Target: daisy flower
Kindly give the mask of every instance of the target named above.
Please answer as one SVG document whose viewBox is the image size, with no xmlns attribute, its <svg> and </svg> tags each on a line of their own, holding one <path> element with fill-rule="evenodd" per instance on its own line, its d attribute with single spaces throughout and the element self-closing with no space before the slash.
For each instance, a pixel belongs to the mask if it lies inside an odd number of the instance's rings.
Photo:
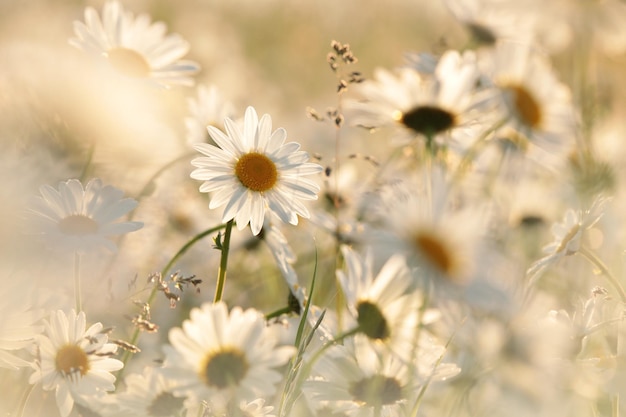
<svg viewBox="0 0 626 417">
<path fill-rule="evenodd" d="M 457 284 L 466 284 L 477 274 L 480 263 L 475 262 L 483 247 L 482 238 L 487 224 L 485 214 L 478 208 L 456 204 L 455 198 L 446 182 L 444 173 L 440 170 L 434 170 L 430 175 L 424 174 L 425 179 L 411 179 L 398 184 L 393 190 L 383 192 L 379 212 L 381 228 L 372 231 L 371 240 L 377 251 L 383 253 L 399 253 L 404 255 L 410 267 L 418 267 L 417 272 L 423 277 L 436 278 L 434 282 Z"/>
<path fill-rule="evenodd" d="M 429 141 L 435 140 L 438 145 L 466 145 L 469 138 L 466 129 L 470 127 L 477 128 L 478 113 L 474 111 L 485 104 L 486 98 L 477 92 L 476 87 L 479 74 L 475 53 L 468 51 L 462 54 L 455 51 L 448 51 L 439 60 L 433 74 L 427 74 L 411 68 L 402 68 L 394 72 L 378 68 L 373 81 L 365 81 L 357 86 L 358 100 L 346 101 L 346 112 L 353 124 L 370 128 L 389 126 L 398 128 L 397 144 L 402 145 L 409 143 L 419 134 Z"/>
<path fill-rule="evenodd" d="M 543 165 L 553 165 L 565 162 L 574 148 L 575 142 L 576 118 L 569 89 L 558 80 L 546 58 L 527 46 L 512 42 L 499 43 L 491 55 L 482 61 L 486 73 L 499 92 L 500 108 L 508 122 L 497 134 L 524 154 Z"/>
<path fill-rule="evenodd" d="M 121 190 L 109 185 L 104 186 L 99 179 L 90 180 L 84 188 L 80 181 L 75 178 L 59 183 L 58 190 L 48 185 L 40 187 L 41 196 L 36 197 L 28 211 L 32 216 L 33 226 L 39 236 L 49 243 L 53 247 L 71 251 L 86 252 L 100 247 L 104 247 L 112 251 L 116 251 L 116 246 L 109 237 L 136 231 L 142 227 L 143 223 L 135 221 L 115 221 L 137 206 L 137 202 L 130 198 L 122 198 L 123 194 Z"/>
<path fill-rule="evenodd" d="M 377 346 L 384 347 L 401 356 L 411 355 L 414 351 L 415 345 L 414 339 L 418 322 L 417 312 L 420 306 L 420 298 L 418 294 L 408 292 L 411 284 L 410 274 L 403 257 L 399 255 L 394 256 L 387 260 L 377 275 L 373 275 L 372 257 L 369 251 L 364 258 L 360 256 L 349 247 L 344 245 L 341 249 L 346 265 L 346 271 L 337 270 L 337 278 L 345 295 L 348 311 L 356 322 L 356 328 Z"/>
<path fill-rule="evenodd" d="M 188 100 L 188 105 L 190 116 L 185 119 L 185 123 L 187 130 L 187 140 L 189 144 L 209 142 L 210 138 L 207 131 L 207 127 L 211 125 L 221 127 L 225 118 L 234 118 L 234 106 L 229 102 L 224 100 L 217 86 L 213 85 L 208 86 L 202 85 L 197 88 L 197 96 L 193 97 Z"/>
<path fill-rule="evenodd" d="M 317 200 L 318 185 L 303 176 L 315 174 L 322 171 L 322 166 L 307 162 L 309 158 L 307 153 L 299 150 L 300 144 L 293 142 L 285 143 L 286 131 L 280 128 L 271 133 L 272 125 L 270 116 L 266 114 L 259 120 L 255 109 L 248 106 L 244 117 L 243 130 L 230 118 L 225 119 L 226 134 L 212 126 L 208 126 L 209 133 L 218 146 L 207 144 L 195 144 L 194 148 L 206 156 L 193 159 L 192 164 L 198 168 L 191 173 L 192 178 L 204 181 L 200 188 L 200 192 L 214 192 L 209 205 L 210 210 L 225 205 L 223 221 L 235 220 L 240 231 L 249 223 L 254 235 L 258 235 L 262 227 L 266 212 L 272 212 L 283 221 L 294 225 L 298 224 L 298 216 L 309 218 L 309 212 L 300 200 Z"/>
<path fill-rule="evenodd" d="M 509 7 L 505 7 L 502 1 L 494 0 L 444 0 L 444 3 L 457 20 L 462 23 L 475 42 L 480 45 L 493 46 L 500 40 L 513 40 L 528 41 L 531 36 L 530 27 L 530 22 L 520 19 L 518 14 L 513 12 Z"/>
<path fill-rule="evenodd" d="M 182 328 L 173 328 L 169 334 L 170 346 L 165 347 L 166 359 L 163 371 L 165 376 L 176 385 L 175 395 L 188 395 L 191 400 L 205 400 L 220 405 L 231 400 L 251 400 L 276 393 L 275 385 L 283 378 L 276 368 L 285 364 L 295 352 L 294 346 L 278 346 L 276 338 L 268 329 L 263 315 L 254 309 L 243 310 L 239 307 L 233 308 L 229 313 L 226 304 L 219 302 L 215 304 L 208 303 L 191 311 L 190 318 L 183 323 Z"/>
<path fill-rule="evenodd" d="M 554 224 L 551 229 L 555 241 L 543 247 L 543 251 L 547 255 L 532 264 L 526 273 L 530 276 L 531 283 L 537 279 L 543 272 L 548 267 L 564 257 L 577 253 L 581 249 L 583 234 L 593 227 L 601 218 L 604 214 L 609 199 L 600 197 L 596 199 L 588 210 L 578 210 L 568 209 L 565 214 L 562 222 Z"/>
<path fill-rule="evenodd" d="M 173 389 L 174 385 L 158 369 L 151 367 L 146 367 L 141 374 L 134 374 L 130 375 L 125 378 L 126 391 L 117 395 L 116 400 L 119 409 L 116 415 L 118 417 L 129 417 L 142 416 L 146 417 L 175 416 L 180 414 L 184 408 L 184 397 L 177 397 L 173 395 Z"/>
<path fill-rule="evenodd" d="M 429 372 L 421 375 L 416 364 L 403 361 L 393 355 L 376 351 L 364 338 L 358 336 L 342 345 L 335 345 L 313 366 L 313 376 L 304 383 L 304 389 L 314 407 L 330 409 L 335 413 L 344 413 L 349 416 L 362 417 L 384 416 L 389 417 L 408 416 L 422 384 L 431 377 L 433 381 L 442 381 L 458 374 L 459 368 L 452 364 L 440 364 L 445 371 L 434 371 L 442 351 L 436 350 L 437 355 L 423 355 L 420 366 Z"/>
<path fill-rule="evenodd" d="M 166 25 L 161 22 L 152 23 L 149 15 L 143 14 L 136 17 L 130 12 L 125 11 L 119 1 L 109 1 L 104 5 L 101 18 L 95 9 L 88 7 L 84 11 L 85 23 L 75 20 L 74 25 L 75 38 L 69 40 L 70 44 L 83 51 L 103 57 L 118 72 L 128 77 L 142 79 L 149 79 L 163 86 L 177 85 L 193 85 L 192 75 L 200 69 L 195 62 L 180 59 L 189 51 L 189 44 L 177 34 L 166 35 Z"/>
<path fill-rule="evenodd" d="M 117 345 L 108 343 L 108 338 L 101 323 L 97 323 L 86 329 L 86 318 L 84 312 L 76 313 L 73 309 L 67 316 L 63 311 L 59 310 L 51 314 L 49 321 L 44 321 L 45 333 L 37 338 L 39 357 L 34 366 L 36 370 L 30 377 L 29 384 L 41 383 L 44 390 L 55 390 L 56 402 L 62 417 L 66 417 L 70 414 L 75 402 L 84 402 L 87 398 L 101 395 L 105 392 L 114 390 L 115 377 L 110 373 L 123 368 L 123 362 L 109 357 L 117 351 Z"/>
</svg>

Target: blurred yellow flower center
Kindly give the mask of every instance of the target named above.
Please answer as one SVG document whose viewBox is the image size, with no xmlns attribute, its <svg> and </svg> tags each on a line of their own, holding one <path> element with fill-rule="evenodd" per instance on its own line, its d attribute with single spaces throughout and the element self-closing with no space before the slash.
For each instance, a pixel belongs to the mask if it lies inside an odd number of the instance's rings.
<svg viewBox="0 0 626 417">
<path fill-rule="evenodd" d="M 369 338 L 381 340 L 386 339 L 390 336 L 390 329 L 384 316 L 378 307 L 374 304 L 368 301 L 360 301 L 357 306 L 357 322 L 359 326 L 359 330 Z"/>
<path fill-rule="evenodd" d="M 131 49 L 120 47 L 112 48 L 107 51 L 107 57 L 112 66 L 117 70 L 127 76 L 137 78 L 144 78 L 149 76 L 150 72 L 150 66 L 144 57 L 136 51 Z"/>
<path fill-rule="evenodd" d="M 419 233 L 414 239 L 414 243 L 420 253 L 427 261 L 430 265 L 434 267 L 439 271 L 450 276 L 454 271 L 454 260 L 453 255 L 449 253 L 448 248 L 439 240 L 430 234 L 424 233 Z"/>
<path fill-rule="evenodd" d="M 252 191 L 261 192 L 267 191 L 273 188 L 277 181 L 278 177 L 278 172 L 276 166 L 272 160 L 263 154 L 252 152 L 242 156 L 237 162 L 235 168 L 235 173 L 240 182 L 246 187 Z"/>
<path fill-rule="evenodd" d="M 530 127 L 533 128 L 537 127 L 542 121 L 542 117 L 540 105 L 530 92 L 522 86 L 518 85 L 512 85 L 507 87 L 507 90 L 512 93 L 513 103 L 514 109 L 521 122 Z"/>
<path fill-rule="evenodd" d="M 152 402 L 147 408 L 148 415 L 152 417 L 169 417 L 180 414 L 183 408 L 184 398 L 176 397 L 172 394 L 167 392 L 161 392 Z"/>
<path fill-rule="evenodd" d="M 209 354 L 205 359 L 204 365 L 201 369 L 200 377 L 206 384 L 206 385 L 220 389 L 237 386 L 245 377 L 249 369 L 249 365 L 246 359 L 245 354 L 236 348 L 225 348 L 223 350 Z"/>
<path fill-rule="evenodd" d="M 352 383 L 348 390 L 352 396 L 354 401 L 370 407 L 379 409 L 384 405 L 390 405 L 402 400 L 403 396 L 401 384 L 395 378 L 377 374 L 363 378 Z"/>
<path fill-rule="evenodd" d="M 56 370 L 64 375 L 68 375 L 79 371 L 81 376 L 85 375 L 90 370 L 88 356 L 83 349 L 76 345 L 69 344 L 60 348 L 57 352 L 55 359 L 55 366 Z"/>
<path fill-rule="evenodd" d="M 61 233 L 72 236 L 83 236 L 97 233 L 99 227 L 97 222 L 87 216 L 78 214 L 74 214 L 64 218 L 59 222 L 58 226 Z"/>
<path fill-rule="evenodd" d="M 455 115 L 441 108 L 433 106 L 418 106 L 405 113 L 393 115 L 396 119 L 407 127 L 418 133 L 429 136 L 437 134 L 452 128 L 455 124 Z"/>
</svg>

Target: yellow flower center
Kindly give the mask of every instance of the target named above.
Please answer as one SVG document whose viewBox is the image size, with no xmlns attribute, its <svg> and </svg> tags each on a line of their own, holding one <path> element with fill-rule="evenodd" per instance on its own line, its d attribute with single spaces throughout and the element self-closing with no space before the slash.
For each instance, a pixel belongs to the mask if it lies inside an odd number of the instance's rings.
<svg viewBox="0 0 626 417">
<path fill-rule="evenodd" d="M 118 71 L 129 77 L 138 78 L 144 78 L 148 77 L 151 71 L 150 66 L 145 57 L 136 51 L 131 49 L 120 47 L 108 49 L 106 55 L 112 66 Z"/>
<path fill-rule="evenodd" d="M 440 272 L 449 275 L 453 274 L 455 267 L 454 257 L 449 251 L 445 244 L 433 236 L 427 233 L 421 233 L 414 237 L 414 243 L 422 256 L 432 266 Z"/>
<path fill-rule="evenodd" d="M 540 105 L 532 94 L 524 87 L 520 85 L 512 85 L 505 88 L 512 94 L 512 104 L 519 120 L 526 125 L 532 128 L 538 127 L 542 121 L 542 114 Z"/>
<path fill-rule="evenodd" d="M 272 160 L 262 153 L 252 152 L 242 156 L 237 162 L 235 168 L 235 174 L 241 183 L 247 188 L 253 191 L 262 192 L 272 189 L 278 180 L 278 172 L 276 166 Z"/>
<path fill-rule="evenodd" d="M 83 349 L 76 345 L 69 344 L 60 348 L 57 352 L 55 359 L 55 366 L 56 370 L 64 375 L 69 375 L 75 372 L 80 372 L 80 376 L 84 376 L 90 369 L 88 356 Z"/>
<path fill-rule="evenodd" d="M 61 219 L 58 225 L 59 229 L 62 234 L 73 236 L 83 236 L 97 233 L 99 227 L 97 222 L 87 216 L 79 214 L 74 214 Z"/>
<path fill-rule="evenodd" d="M 243 352 L 235 348 L 225 348 L 217 352 L 210 353 L 206 358 L 202 367 L 200 376 L 206 385 L 220 389 L 237 386 L 245 377 L 249 369 L 249 364 Z"/>
</svg>

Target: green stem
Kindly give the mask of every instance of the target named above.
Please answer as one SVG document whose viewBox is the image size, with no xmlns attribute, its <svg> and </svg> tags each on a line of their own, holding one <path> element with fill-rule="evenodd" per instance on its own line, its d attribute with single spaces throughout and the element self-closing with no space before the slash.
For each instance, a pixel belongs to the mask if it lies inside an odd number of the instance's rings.
<svg viewBox="0 0 626 417">
<path fill-rule="evenodd" d="M 582 245 L 578 251 L 579 255 L 580 254 L 584 257 L 600 270 L 600 271 L 607 279 L 611 284 L 618 292 L 622 301 L 626 303 L 626 292 L 620 283 L 603 262 L 603 261 L 592 252 L 583 246 Z"/>
<path fill-rule="evenodd" d="M 226 223 L 226 227 L 224 235 L 224 239 L 222 243 L 221 250 L 221 256 L 217 282 L 215 294 L 214 299 L 214 303 L 216 303 L 222 299 L 222 296 L 226 278 L 230 241 L 231 234 L 233 223 L 234 222 L 232 219 Z"/>
<path fill-rule="evenodd" d="M 77 315 L 82 311 L 81 284 L 80 273 L 80 255 L 77 251 L 74 254 L 74 280 L 75 302 L 75 306 Z"/>
<path fill-rule="evenodd" d="M 354 335 L 362 331 L 359 326 L 340 334 L 332 339 L 333 340 L 326 343 L 316 352 L 314 354 L 306 366 L 307 372 L 304 374 L 307 375 L 310 371 L 314 364 L 322 355 L 326 350 L 332 346 L 336 345 L 341 342 L 345 339 Z"/>
<path fill-rule="evenodd" d="M 286 307 L 281 308 L 265 315 L 265 319 L 267 320 L 271 320 L 273 318 L 278 317 L 283 314 L 287 314 L 293 311 L 293 310 L 290 306 L 286 306 Z"/>
<path fill-rule="evenodd" d="M 88 150 L 87 159 L 82 171 L 79 177 L 81 183 L 85 181 L 90 170 L 91 164 L 95 150 L 95 142 L 92 142 Z"/>
<path fill-rule="evenodd" d="M 194 237 L 184 245 L 179 250 L 170 260 L 161 271 L 161 275 L 162 277 L 167 275 L 172 267 L 178 260 L 183 255 L 196 243 L 205 237 L 214 233 L 228 226 L 225 224 L 220 224 L 220 225 L 210 228 L 200 233 Z M 154 300 L 158 291 L 157 285 L 154 285 L 146 303 L 150 305 Z M 136 328 L 131 338 L 130 342 L 132 345 L 136 345 L 140 332 L 139 328 Z M 122 360 L 125 366 L 130 356 L 130 351 L 125 351 Z M 118 381 L 124 369 L 123 367 L 118 376 Z"/>
</svg>

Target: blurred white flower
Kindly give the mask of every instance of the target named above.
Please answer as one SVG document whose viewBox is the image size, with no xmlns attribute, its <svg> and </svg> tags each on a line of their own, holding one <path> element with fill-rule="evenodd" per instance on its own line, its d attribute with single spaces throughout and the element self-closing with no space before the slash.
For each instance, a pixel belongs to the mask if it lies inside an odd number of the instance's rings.
<svg viewBox="0 0 626 417">
<path fill-rule="evenodd" d="M 420 358 L 421 364 L 403 361 L 389 352 L 382 352 L 372 349 L 372 345 L 358 335 L 353 339 L 348 340 L 342 345 L 336 345 L 331 348 L 314 364 L 312 375 L 304 384 L 304 391 L 310 399 L 309 403 L 316 409 L 332 410 L 333 413 L 344 413 L 351 416 L 365 417 L 382 416 L 392 417 L 409 416 L 421 387 L 431 376 L 433 381 L 441 381 L 458 374 L 459 368 L 451 364 L 439 364 L 447 370 L 434 376 L 441 351 L 436 355 L 425 355 Z M 425 374 L 420 374 L 418 367 L 429 371 Z"/>
<path fill-rule="evenodd" d="M 260 312 L 253 309 L 243 310 L 239 307 L 234 307 L 229 313 L 225 303 L 219 302 L 215 304 L 206 303 L 202 307 L 191 310 L 190 319 L 185 321 L 181 328 L 173 328 L 169 333 L 169 339 L 172 346 L 165 346 L 166 359 L 163 371 L 166 378 L 176 385 L 174 393 L 178 395 L 186 395 L 192 400 L 204 400 L 221 406 L 229 401 L 252 400 L 261 396 L 274 394 L 281 377 L 279 371 L 275 369 L 285 364 L 295 352 L 294 346 L 278 346 L 274 333 L 268 330 L 264 317 Z"/>
<path fill-rule="evenodd" d="M 85 23 L 75 20 L 74 25 L 75 38 L 69 40 L 70 44 L 86 52 L 103 57 L 118 72 L 128 77 L 140 79 L 149 79 L 163 86 L 178 85 L 193 85 L 194 81 L 192 77 L 200 68 L 195 62 L 180 59 L 189 52 L 189 44 L 177 34 L 166 35 L 166 25 L 161 22 L 152 23 L 148 15 L 142 14 L 135 17 L 132 12 L 125 11 L 119 0 L 105 2 L 101 18 L 96 10 L 91 7 L 85 9 Z"/>
<path fill-rule="evenodd" d="M 208 127 L 209 133 L 218 146 L 206 144 L 196 144 L 194 148 L 206 156 L 193 159 L 192 164 L 198 168 L 191 173 L 192 178 L 204 181 L 200 188 L 200 192 L 214 192 L 209 205 L 211 209 L 226 205 L 223 215 L 223 221 L 235 220 L 239 231 L 249 224 L 254 235 L 258 235 L 263 225 L 265 215 L 268 211 L 273 213 L 284 222 L 297 225 L 299 216 L 309 218 L 309 212 L 300 200 L 317 200 L 318 185 L 303 176 L 315 174 L 322 171 L 322 167 L 317 164 L 307 162 L 309 158 L 307 153 L 299 150 L 300 145 L 295 142 L 285 143 L 286 133 L 281 127 L 273 132 L 270 115 L 263 115 L 260 121 L 254 108 L 248 107 L 245 114 L 243 129 L 229 118 L 224 121 L 227 134 L 212 126 Z"/>
<path fill-rule="evenodd" d="M 606 206 L 610 199 L 599 197 L 593 203 L 589 209 L 576 211 L 572 209 L 568 209 L 564 216 L 563 222 L 554 224 L 551 229 L 552 233 L 554 237 L 554 241 L 544 247 L 543 251 L 547 255 L 532 264 L 528 269 L 527 273 L 532 284 L 542 274 L 545 269 L 565 256 L 573 255 L 580 250 L 584 233 L 595 225 L 604 214 Z"/>
<path fill-rule="evenodd" d="M 216 85 L 200 85 L 197 89 L 197 97 L 192 97 L 188 99 L 188 105 L 190 116 L 184 119 L 187 131 L 187 142 L 190 144 L 212 142 L 207 130 L 207 126 L 214 126 L 222 128 L 225 119 L 234 117 L 235 110 L 233 105 L 229 102 L 225 101 Z"/>
<path fill-rule="evenodd" d="M 135 208 L 138 203 L 132 198 L 123 198 L 123 191 L 110 185 L 103 186 L 102 181 L 98 179 L 94 179 L 88 182 L 84 189 L 80 181 L 75 179 L 59 183 L 58 190 L 48 185 L 40 187 L 41 196 L 36 197 L 28 211 L 31 215 L 28 219 L 33 222 L 29 227 L 53 248 L 71 251 L 84 252 L 93 250 L 100 247 L 104 247 L 112 251 L 116 251 L 116 245 L 108 238 L 138 230 L 144 225 L 136 221 L 124 221 L 116 222 L 119 218 Z"/>
<path fill-rule="evenodd" d="M 116 395 L 116 402 L 118 409 L 115 415 L 117 417 L 144 417 L 175 416 L 180 414 L 184 408 L 184 397 L 177 397 L 173 395 L 173 391 L 174 385 L 172 381 L 166 378 L 160 370 L 153 367 L 146 367 L 141 374 L 134 374 L 128 375 L 125 379 L 126 390 Z"/>
<path fill-rule="evenodd" d="M 467 128 L 476 129 L 482 125 L 477 119 L 482 113 L 474 112 L 490 101 L 476 89 L 479 75 L 476 56 L 471 50 L 462 54 L 456 51 L 447 51 L 438 61 L 432 74 L 420 72 L 412 68 L 402 68 L 392 72 L 385 69 L 377 69 L 372 80 L 356 85 L 357 99 L 346 102 L 346 117 L 353 125 L 375 128 L 390 126 L 398 128 L 395 142 L 399 145 L 405 145 L 420 136 L 441 146 L 465 147 L 475 138 L 468 134 Z"/>
<path fill-rule="evenodd" d="M 420 295 L 409 290 L 412 283 L 409 270 L 403 256 L 396 255 L 388 259 L 377 275 L 374 275 L 371 252 L 362 257 L 346 245 L 341 247 L 347 271 L 337 270 L 337 278 L 345 297 L 348 310 L 354 320 L 359 333 L 364 335 L 382 350 L 390 350 L 400 357 L 409 357 L 413 354 L 415 347 L 415 337 L 419 323 L 418 311 L 422 301 Z M 348 326 L 346 330 L 351 330 Z"/>
<path fill-rule="evenodd" d="M 527 42 L 532 38 L 531 23 L 526 19 L 521 19 L 518 12 L 516 13 L 501 0 L 443 0 L 446 6 L 459 22 L 463 24 L 474 40 L 477 44 L 482 45 L 492 46 L 501 40 L 517 40 Z"/>
<path fill-rule="evenodd" d="M 541 0 L 531 0 L 523 2 L 504 0 L 501 4 L 522 20 L 530 22 L 531 26 L 525 25 L 527 31 L 536 42 L 553 53 L 563 52 L 567 47 L 578 53 L 585 51 L 589 48 L 593 52 L 600 51 L 605 54 L 615 56 L 626 51 L 626 5 L 620 0 L 604 0 L 600 1 L 578 0 L 555 0 L 548 2 Z"/>
<path fill-rule="evenodd" d="M 124 363 L 111 357 L 117 351 L 117 345 L 108 342 L 108 337 L 101 323 L 95 323 L 86 330 L 86 319 L 84 311 L 77 314 L 73 309 L 67 316 L 63 311 L 59 310 L 51 314 L 49 321 L 44 321 L 45 333 L 37 338 L 39 357 L 34 364 L 35 372 L 31 375 L 29 380 L 31 384 L 41 383 L 44 390 L 55 390 L 56 402 L 62 417 L 66 417 L 70 414 L 75 402 L 85 402 L 90 397 L 97 397 L 102 395 L 107 391 L 113 391 L 115 378 L 111 373 L 122 368 Z"/>
<path fill-rule="evenodd" d="M 480 64 L 499 92 L 501 119 L 508 121 L 495 135 L 511 145 L 506 149 L 516 149 L 522 154 L 547 167 L 562 166 L 573 150 L 576 142 L 576 133 L 577 121 L 570 91 L 567 86 L 559 81 L 546 56 L 542 55 L 528 46 L 513 42 L 502 42 L 489 54 L 483 55 Z"/>
<path fill-rule="evenodd" d="M 482 206 L 458 203 L 460 199 L 446 182 L 445 176 L 442 170 L 434 170 L 430 173 L 422 172 L 422 176 L 399 183 L 390 193 L 384 193 L 379 211 L 380 225 L 371 235 L 372 243 L 378 252 L 404 254 L 410 267 L 418 267 L 414 275 L 435 282 L 457 284 L 466 284 L 480 274 L 482 262 L 478 261 L 486 255 L 486 249 L 483 243 L 488 221 L 487 211 Z"/>
</svg>

